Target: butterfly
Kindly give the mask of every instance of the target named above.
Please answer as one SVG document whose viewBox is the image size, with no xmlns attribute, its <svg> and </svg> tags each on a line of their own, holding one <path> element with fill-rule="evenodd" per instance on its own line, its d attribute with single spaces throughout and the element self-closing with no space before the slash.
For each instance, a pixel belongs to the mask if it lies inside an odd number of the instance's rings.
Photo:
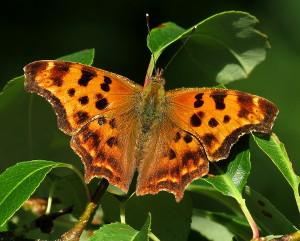
<svg viewBox="0 0 300 241">
<path fill-rule="evenodd" d="M 36 93 L 47 99 L 52 105 L 56 113 L 59 129 L 71 137 L 70 146 L 80 156 L 85 168 L 85 179 L 87 183 L 94 177 L 103 177 L 126 193 L 137 170 L 138 172 L 136 195 L 155 194 L 163 190 L 173 193 L 177 201 L 181 201 L 186 186 L 195 179 L 207 175 L 209 170 L 209 162 L 215 162 L 228 157 L 231 147 L 242 135 L 252 132 L 270 133 L 278 111 L 277 107 L 271 102 L 261 97 L 238 91 L 218 88 L 182 88 L 166 91 L 164 87 L 165 81 L 160 72 L 149 78 L 144 86 L 135 83 L 123 76 L 93 67 L 77 63 L 51 60 L 44 60 L 31 63 L 24 67 L 25 77 L 25 90 Z"/>
</svg>

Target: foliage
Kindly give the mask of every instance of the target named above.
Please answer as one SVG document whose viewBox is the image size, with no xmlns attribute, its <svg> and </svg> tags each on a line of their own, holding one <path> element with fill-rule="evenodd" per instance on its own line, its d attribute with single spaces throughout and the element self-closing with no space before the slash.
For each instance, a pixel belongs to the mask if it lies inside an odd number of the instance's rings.
<svg viewBox="0 0 300 241">
<path fill-rule="evenodd" d="M 178 205 L 170 194 L 162 193 L 155 196 L 140 197 L 123 195 L 110 186 L 102 201 L 102 205 L 95 214 L 94 219 L 82 236 L 81 240 L 137 241 L 158 240 L 192 241 L 194 236 L 215 240 L 248 240 L 256 236 L 259 229 L 263 235 L 282 235 L 295 232 L 299 229 L 273 205 L 266 197 L 247 186 L 249 176 L 251 172 L 251 152 L 248 138 L 244 138 L 234 147 L 228 159 L 211 165 L 215 174 L 195 181 L 187 188 L 184 199 Z M 24 77 L 20 76 L 8 82 L 0 95 L 0 126 L 5 142 L 1 143 L 0 155 L 3 163 L 2 168 L 9 167 L 0 176 L 0 229 L 4 235 L 20 236 L 31 239 L 39 238 L 54 239 L 70 228 L 83 211 L 90 199 L 90 194 L 96 183 L 87 186 L 82 179 L 80 160 L 70 151 L 67 137 L 57 130 L 54 113 L 43 99 L 24 92 L 23 87 Z M 205 78 L 224 84 L 247 77 L 252 70 L 264 59 L 269 45 L 264 34 L 255 29 L 256 18 L 246 13 L 231 11 L 217 14 L 186 30 L 172 22 L 165 23 L 152 30 L 147 39 L 148 47 L 153 54 L 149 66 L 147 74 L 152 75 L 154 65 L 167 48 L 177 42 L 182 42 L 181 56 L 195 71 L 195 76 L 200 79 Z M 253 135 L 254 142 L 267 154 L 291 187 L 300 212 L 300 199 L 298 189 L 300 178 L 295 173 L 284 146 L 275 134 L 265 137 Z M 92 65 L 94 57 L 94 50 L 90 49 L 71 54 L 60 59 Z M 30 196 L 32 201 L 39 197 L 49 200 L 46 210 L 42 210 L 44 216 L 34 210 L 34 205 L 29 211 L 21 207 Z M 207 196 L 209 200 L 213 200 L 224 208 L 219 211 L 202 209 L 196 201 L 199 195 Z M 33 229 L 30 225 L 36 224 L 40 217 L 54 217 L 47 228 L 35 225 Z M 71 205 L 73 210 L 71 214 L 60 217 L 57 213 Z M 64 171 L 56 167 L 67 167 L 73 173 Z M 87 235 L 90 230 L 95 230 L 92 236 Z M 41 158 L 49 161 L 34 160 Z M 45 127 L 49 120 L 51 124 Z"/>
</svg>

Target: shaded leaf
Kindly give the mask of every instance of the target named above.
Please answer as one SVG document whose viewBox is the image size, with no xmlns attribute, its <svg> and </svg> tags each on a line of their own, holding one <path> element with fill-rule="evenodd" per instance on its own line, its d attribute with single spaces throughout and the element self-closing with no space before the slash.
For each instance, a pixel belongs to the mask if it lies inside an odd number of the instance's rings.
<svg viewBox="0 0 300 241">
<path fill-rule="evenodd" d="M 149 214 L 147 219 L 141 230 L 140 230 L 136 236 L 133 241 L 148 241 L 149 239 L 149 234 L 151 231 L 151 215 Z"/>
<path fill-rule="evenodd" d="M 199 232 L 210 240 L 217 240 L 215 241 L 222 240 L 232 240 L 233 236 L 237 236 L 244 240 L 251 240 L 251 231 L 249 226 L 244 218 L 238 217 L 234 215 L 230 215 L 226 213 L 210 212 L 202 210 L 194 210 L 193 215 L 191 228 Z"/>
<path fill-rule="evenodd" d="M 201 178 L 192 182 L 186 189 L 194 193 L 198 193 L 206 196 L 217 201 L 221 204 L 225 206 L 230 210 L 239 215 L 241 215 L 241 211 L 239 206 L 235 199 L 229 196 L 225 196 L 214 188 L 213 186 L 205 181 Z"/>
<path fill-rule="evenodd" d="M 298 190 L 300 182 L 300 177 L 296 175 L 293 169 L 291 161 L 290 161 L 287 153 L 283 143 L 282 143 L 274 133 L 273 133 L 269 136 L 265 136 L 261 137 L 257 135 L 252 135 L 255 141 L 262 151 L 266 153 L 276 166 L 282 174 L 289 184 L 292 187 L 298 208 L 298 209 L 300 213 L 300 201 L 299 190 Z"/>
<path fill-rule="evenodd" d="M 88 49 L 84 50 L 67 55 L 59 58 L 57 59 L 61 60 L 73 62 L 77 62 L 88 65 L 92 65 L 93 63 L 94 58 L 95 54 L 95 49 Z"/>
<path fill-rule="evenodd" d="M 238 203 L 248 222 L 251 227 L 254 236 L 257 229 L 253 219 L 247 207 L 244 199 L 242 195 L 242 191 L 247 181 L 251 168 L 249 147 L 248 143 L 249 143 L 247 135 L 246 137 L 241 138 L 239 142 L 231 151 L 230 162 L 228 165 L 227 170 L 224 170 L 216 164 L 213 164 L 216 168 L 218 175 L 211 177 L 206 178 L 202 178 L 201 181 L 208 183 L 218 191 L 223 194 L 227 196 L 233 197 Z M 197 183 L 201 185 L 201 182 Z M 247 140 L 247 142 L 244 141 Z"/>
<path fill-rule="evenodd" d="M 174 196 L 165 192 L 162 192 L 154 196 L 149 195 L 138 197 L 135 196 L 129 199 L 125 204 L 126 223 L 138 230 L 143 224 L 145 219 L 150 212 L 151 214 L 152 224 L 151 228 L 154 234 L 164 241 L 185 241 L 189 235 L 192 212 L 192 206 L 190 198 L 186 195 L 180 203 L 176 203 Z M 112 194 L 106 194 L 102 201 L 102 206 L 105 219 L 110 222 L 116 221 L 120 221 L 120 215 L 119 208 L 121 204 Z"/>
<path fill-rule="evenodd" d="M 0 176 L 0 191 L 1 189 L 0 198 L 0 226 L 2 226 L 21 206 L 30 196 L 36 189 L 43 180 L 48 173 L 54 168 L 61 167 L 70 167 L 66 164 L 48 161 L 37 160 L 35 161 L 21 162 L 9 168 L 3 172 Z"/>
<path fill-rule="evenodd" d="M 246 78 L 255 67 L 265 59 L 266 54 L 266 50 L 269 46 L 266 36 L 253 27 L 259 22 L 255 17 L 247 13 L 238 11 L 227 11 L 212 16 L 185 30 L 181 27 L 173 23 L 165 23 L 153 29 L 147 39 L 148 47 L 154 54 L 156 61 L 163 51 L 169 46 L 178 40 L 182 40 L 185 45 L 180 54 L 180 58 L 184 60 L 184 69 L 185 73 L 189 72 L 193 72 L 193 78 L 215 80 L 220 83 L 228 83 L 235 80 Z"/>
<path fill-rule="evenodd" d="M 247 202 L 248 206 L 251 211 L 251 213 L 262 230 L 267 234 L 284 234 L 293 232 L 297 230 L 297 229 L 278 209 L 265 197 L 248 186 L 245 189 L 245 198 Z"/>
<path fill-rule="evenodd" d="M 114 223 L 106 225 L 105 225 L 96 231 L 93 236 L 88 240 L 91 241 L 147 241 L 149 240 L 148 235 L 150 230 L 151 220 L 151 216 L 149 215 L 146 221 L 141 230 L 142 231 L 138 231 L 129 226 L 129 225 L 121 223 Z"/>
</svg>

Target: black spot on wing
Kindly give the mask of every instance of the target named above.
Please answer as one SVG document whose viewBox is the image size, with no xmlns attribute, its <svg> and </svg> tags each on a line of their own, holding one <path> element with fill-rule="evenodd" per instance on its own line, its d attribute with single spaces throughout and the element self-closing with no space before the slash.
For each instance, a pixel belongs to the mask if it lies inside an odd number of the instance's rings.
<svg viewBox="0 0 300 241">
<path fill-rule="evenodd" d="M 88 104 L 89 100 L 88 96 L 83 96 L 78 99 L 78 100 L 81 105 L 85 105 Z"/>
<path fill-rule="evenodd" d="M 230 120 L 231 119 L 230 116 L 226 115 L 225 115 L 223 119 L 223 123 L 228 123 Z"/>
<path fill-rule="evenodd" d="M 34 62 L 25 66 L 25 74 L 28 80 L 29 79 L 30 81 L 35 78 L 36 74 L 46 69 L 48 65 L 48 63 L 43 61 L 37 61 L 39 62 Z"/>
<path fill-rule="evenodd" d="M 73 97 L 75 93 L 75 89 L 74 88 L 70 88 L 69 90 L 68 88 L 68 95 L 71 97 Z"/>
<path fill-rule="evenodd" d="M 226 98 L 227 94 L 225 92 L 221 91 L 215 91 L 211 93 L 210 97 L 214 100 L 215 104 L 215 108 L 219 110 L 221 110 L 225 109 L 225 104 L 224 99 Z"/>
<path fill-rule="evenodd" d="M 80 124 L 88 120 L 89 118 L 89 116 L 87 112 L 83 111 L 79 111 L 74 115 L 76 115 L 75 120 L 76 118 L 77 123 Z"/>
<path fill-rule="evenodd" d="M 82 86 L 87 86 L 90 80 L 97 76 L 96 72 L 93 70 L 88 68 L 84 68 L 80 71 L 82 72 L 81 78 L 78 80 L 78 84 Z"/>
<path fill-rule="evenodd" d="M 215 118 L 211 118 L 208 123 L 209 126 L 213 128 L 218 126 L 219 124 L 219 123 Z"/>
<path fill-rule="evenodd" d="M 190 122 L 192 126 L 197 127 L 201 126 L 201 120 L 198 115 L 194 114 L 193 114 L 190 119 Z"/>
<path fill-rule="evenodd" d="M 110 137 L 106 142 L 109 147 L 111 147 L 115 145 L 117 145 L 117 138 L 115 137 Z"/>
<path fill-rule="evenodd" d="M 104 82 L 107 84 L 111 84 L 112 82 L 112 81 L 109 77 L 105 76 L 104 77 Z"/>
<path fill-rule="evenodd" d="M 103 91 L 107 92 L 111 91 L 110 90 L 109 84 L 104 83 L 103 82 L 100 86 Z"/>
<path fill-rule="evenodd" d="M 174 141 L 177 142 L 181 139 L 181 134 L 178 132 L 177 132 L 174 138 Z"/>
<path fill-rule="evenodd" d="M 248 106 L 252 106 L 254 105 L 253 101 L 253 97 L 251 95 L 245 94 L 240 94 L 237 99 L 240 104 Z"/>
<path fill-rule="evenodd" d="M 109 123 L 110 126 L 113 130 L 116 126 L 116 122 L 115 118 L 114 118 L 110 120 Z"/>
<path fill-rule="evenodd" d="M 98 118 L 98 123 L 100 126 L 105 124 L 107 122 L 105 117 L 103 116 L 102 116 Z"/>
<path fill-rule="evenodd" d="M 184 137 L 184 141 L 188 144 L 188 143 L 192 142 L 192 136 L 190 134 L 186 134 Z"/>
<path fill-rule="evenodd" d="M 50 74 L 50 79 L 54 80 L 53 81 L 53 84 L 59 87 L 62 86 L 63 82 L 63 79 L 64 75 L 68 73 L 69 69 L 70 63 L 64 62 L 56 62 L 52 68 L 51 67 Z"/>
<path fill-rule="evenodd" d="M 170 161 L 171 160 L 175 158 L 176 158 L 176 154 L 174 150 L 172 149 L 170 149 L 168 153 L 168 157 Z"/>
<path fill-rule="evenodd" d="M 244 108 L 241 108 L 238 113 L 238 117 L 243 118 L 247 118 L 250 113 L 248 109 Z"/>
<path fill-rule="evenodd" d="M 204 101 L 202 100 L 197 99 L 194 103 L 194 108 L 198 108 L 202 106 L 204 103 Z"/>
<path fill-rule="evenodd" d="M 216 142 L 216 137 L 212 134 L 209 133 L 205 134 L 202 138 L 202 139 L 205 145 L 208 145 L 206 146 L 211 147 L 211 145 L 212 145 L 215 140 Z"/>
<path fill-rule="evenodd" d="M 105 109 L 108 105 L 108 102 L 106 98 L 105 98 L 98 100 L 96 103 L 96 108 L 100 110 L 101 110 Z"/>
</svg>

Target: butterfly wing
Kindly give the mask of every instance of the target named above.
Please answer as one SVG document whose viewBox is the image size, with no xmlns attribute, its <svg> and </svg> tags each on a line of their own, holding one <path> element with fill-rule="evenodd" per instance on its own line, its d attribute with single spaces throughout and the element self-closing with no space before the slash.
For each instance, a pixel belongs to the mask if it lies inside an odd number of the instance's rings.
<svg viewBox="0 0 300 241">
<path fill-rule="evenodd" d="M 61 130 L 67 134 L 72 136 L 71 145 L 74 150 L 81 158 L 86 170 L 85 174 L 85 178 L 88 183 L 93 177 L 106 177 L 110 183 L 115 185 L 125 191 L 127 191 L 136 167 L 133 157 L 135 140 L 135 126 L 137 115 L 134 108 L 136 104 L 140 101 L 142 87 L 132 82 L 126 78 L 100 69 L 76 63 L 57 61 L 38 61 L 25 66 L 25 89 L 30 92 L 34 92 L 44 97 L 51 103 L 55 110 L 58 120 L 58 125 Z"/>
<path fill-rule="evenodd" d="M 182 199 L 185 187 L 193 180 L 203 176 L 208 173 L 209 164 L 203 148 L 199 141 L 189 133 L 181 129 L 168 119 L 162 122 L 158 127 L 154 128 L 149 139 L 145 146 L 147 147 L 139 166 L 139 172 L 136 195 L 155 194 L 163 190 L 173 193 L 178 201 Z"/>
<path fill-rule="evenodd" d="M 277 107 L 269 101 L 261 97 L 233 90 L 206 88 L 192 88 L 190 89 L 178 89 L 167 93 L 167 98 L 170 105 L 169 112 L 170 119 L 185 130 L 193 134 L 202 144 L 209 160 L 214 161 L 227 158 L 231 147 L 238 139 L 241 135 L 252 132 L 256 132 L 269 133 L 273 125 L 275 119 L 278 113 Z"/>
<path fill-rule="evenodd" d="M 125 192 L 127 192 L 137 165 L 134 160 L 134 152 L 136 137 L 136 126 L 137 120 L 130 110 L 120 115 L 114 113 L 110 116 L 101 117 L 92 121 L 87 124 L 77 133 L 71 138 L 71 146 L 78 155 L 82 158 L 85 168 L 85 179 L 87 183 L 94 177 L 104 177 L 112 184 L 116 186 Z"/>
<path fill-rule="evenodd" d="M 34 92 L 46 98 L 53 106 L 57 115 L 59 128 L 67 134 L 72 135 L 89 121 L 94 118 L 114 109 L 121 110 L 133 102 L 136 94 L 140 93 L 142 87 L 132 82 L 126 78 L 103 70 L 81 64 L 61 61 L 37 61 L 25 66 L 24 70 L 26 79 L 25 84 L 25 89 L 30 92 Z"/>
</svg>

